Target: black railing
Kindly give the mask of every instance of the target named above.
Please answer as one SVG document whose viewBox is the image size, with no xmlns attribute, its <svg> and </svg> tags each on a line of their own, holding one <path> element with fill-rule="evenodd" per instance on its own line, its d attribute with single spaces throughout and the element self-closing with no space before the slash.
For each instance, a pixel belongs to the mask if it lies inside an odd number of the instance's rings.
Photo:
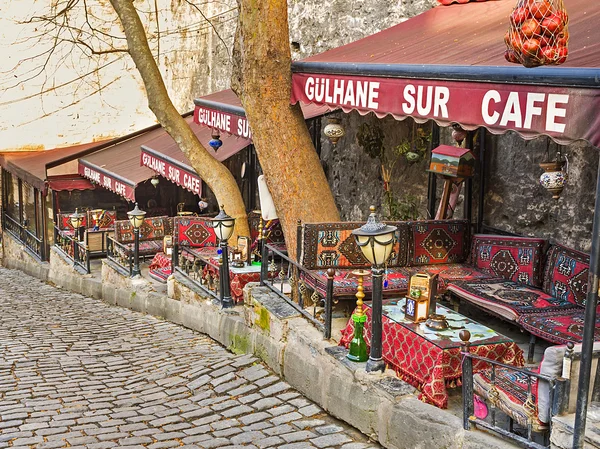
<svg viewBox="0 0 600 449">
<path fill-rule="evenodd" d="M 23 225 L 4 212 L 4 229 L 10 234 L 24 245 L 30 253 L 37 257 L 41 261 L 45 261 L 45 244 L 42 238 L 38 237 Z"/>
<path fill-rule="evenodd" d="M 325 339 L 331 338 L 332 307 L 333 301 L 333 279 L 335 272 L 332 268 L 327 271 L 326 296 L 322 297 L 317 291 L 308 286 L 306 279 L 313 277 L 309 271 L 270 244 L 263 244 L 262 249 L 261 280 L 261 285 L 266 286 L 293 307 L 323 332 Z M 312 308 L 312 313 L 305 308 Z"/>
<path fill-rule="evenodd" d="M 106 241 L 107 259 L 116 265 L 117 267 L 124 275 L 131 276 L 133 272 L 134 257 L 133 253 L 129 247 L 119 242 L 115 241 L 113 237 L 109 235 Z"/>
<path fill-rule="evenodd" d="M 547 449 L 549 445 L 549 435 L 551 431 L 552 417 L 564 413 L 568 404 L 568 394 L 569 380 L 557 377 L 553 377 L 481 357 L 469 352 L 469 342 L 463 345 L 462 353 L 463 357 L 462 374 L 463 422 L 465 430 L 470 430 L 472 425 L 491 431 L 516 442 L 523 447 L 534 449 Z M 500 399 L 496 383 L 496 375 L 498 367 L 523 374 L 527 377 L 528 390 L 526 403 L 523 404 L 523 409 L 530 412 L 525 414 L 527 419 L 526 426 L 526 437 L 522 436 L 514 431 L 514 422 L 511 416 L 507 415 L 508 425 L 503 427 L 499 424 L 497 414 L 497 404 Z M 490 385 L 489 392 L 489 422 L 474 415 L 473 360 L 490 365 L 489 372 Z M 549 394 L 549 410 L 548 429 L 543 431 L 541 435 L 544 443 L 534 442 L 534 420 L 537 420 L 537 399 L 533 395 L 533 388 L 534 378 L 538 383 L 547 381 Z M 572 359 L 572 345 L 566 356 Z"/>
<path fill-rule="evenodd" d="M 54 229 L 54 246 L 62 253 L 63 257 L 71 261 L 74 266 L 78 267 L 86 273 L 91 273 L 90 258 L 90 252 L 85 242 L 76 240 L 74 233 L 72 236 L 55 226 Z"/>
<path fill-rule="evenodd" d="M 174 270 L 184 276 L 196 287 L 203 293 L 221 302 L 223 298 L 223 291 L 222 284 L 224 281 L 229 282 L 229 273 L 222 273 L 221 265 L 213 262 L 207 257 L 201 257 L 193 248 L 181 247 L 174 245 L 172 258 Z"/>
</svg>

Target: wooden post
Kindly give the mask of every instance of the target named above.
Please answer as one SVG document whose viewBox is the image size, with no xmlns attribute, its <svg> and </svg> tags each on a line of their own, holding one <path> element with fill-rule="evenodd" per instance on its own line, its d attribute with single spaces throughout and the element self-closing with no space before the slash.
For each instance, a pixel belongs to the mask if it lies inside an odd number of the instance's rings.
<svg viewBox="0 0 600 449">
<path fill-rule="evenodd" d="M 473 374 L 472 359 L 464 354 L 463 356 L 462 369 L 462 385 L 463 407 L 463 426 L 465 430 L 470 430 L 471 426 L 470 422 L 470 418 L 474 413 L 473 384 Z M 463 330 L 458 334 L 463 343 L 462 348 L 462 353 L 469 353 L 469 346 L 470 332 L 467 330 Z"/>
</svg>

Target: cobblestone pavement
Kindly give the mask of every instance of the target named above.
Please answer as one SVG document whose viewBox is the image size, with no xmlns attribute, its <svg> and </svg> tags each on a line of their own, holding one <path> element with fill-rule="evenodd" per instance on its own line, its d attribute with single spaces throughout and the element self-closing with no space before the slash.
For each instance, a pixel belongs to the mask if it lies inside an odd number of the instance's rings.
<svg viewBox="0 0 600 449">
<path fill-rule="evenodd" d="M 19 272 L 0 268 L 0 448 L 111 448 L 277 448 L 281 449 L 318 448 L 357 449 L 376 446 L 355 430 L 333 419 L 267 369 L 252 356 L 232 354 L 207 336 L 161 320 L 57 289 Z"/>
</svg>

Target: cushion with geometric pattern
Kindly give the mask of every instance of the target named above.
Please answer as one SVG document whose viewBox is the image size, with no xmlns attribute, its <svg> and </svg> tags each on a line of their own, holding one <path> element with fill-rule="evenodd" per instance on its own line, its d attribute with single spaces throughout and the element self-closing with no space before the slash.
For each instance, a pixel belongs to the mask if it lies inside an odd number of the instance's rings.
<svg viewBox="0 0 600 449">
<path fill-rule="evenodd" d="M 588 290 L 588 282 L 590 258 L 587 254 L 566 247 L 559 244 L 553 244 L 550 248 L 547 254 L 547 259 L 544 274 L 544 279 L 543 290 L 547 293 L 560 299 L 568 301 L 581 306 L 585 306 L 585 302 Z"/>
</svg>

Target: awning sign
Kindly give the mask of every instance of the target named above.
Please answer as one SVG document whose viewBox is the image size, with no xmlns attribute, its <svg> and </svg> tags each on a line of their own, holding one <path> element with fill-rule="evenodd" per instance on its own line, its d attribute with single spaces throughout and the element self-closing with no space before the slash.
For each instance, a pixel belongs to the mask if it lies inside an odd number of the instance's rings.
<svg viewBox="0 0 600 449">
<path fill-rule="evenodd" d="M 96 184 L 113 192 L 123 197 L 129 201 L 134 202 L 135 200 L 135 184 L 129 181 L 123 179 L 114 174 L 105 171 L 84 160 L 79 160 L 78 173 Z"/>
<path fill-rule="evenodd" d="M 456 121 L 468 129 L 484 126 L 496 133 L 514 130 L 529 138 L 542 134 L 551 135 L 559 144 L 583 138 L 598 146 L 600 142 L 600 127 L 594 123 L 600 103 L 600 90 L 593 89 L 471 82 L 346 76 L 338 75 L 295 73 L 293 77 L 292 103 L 300 102 L 340 107 L 345 111 L 373 112 L 380 117 L 390 114 L 399 120 L 409 116 L 419 120 L 433 119 L 443 126 Z"/>
<path fill-rule="evenodd" d="M 251 132 L 246 117 L 222 111 L 212 109 L 202 106 L 196 105 L 194 112 L 194 122 L 207 127 L 214 128 L 227 133 L 248 139 L 251 139 Z"/>
<path fill-rule="evenodd" d="M 165 155 L 146 147 L 142 147 L 141 156 L 141 165 L 149 168 L 165 178 L 197 195 L 201 196 L 202 192 L 202 180 L 195 172 L 193 168 L 178 162 Z"/>
</svg>

